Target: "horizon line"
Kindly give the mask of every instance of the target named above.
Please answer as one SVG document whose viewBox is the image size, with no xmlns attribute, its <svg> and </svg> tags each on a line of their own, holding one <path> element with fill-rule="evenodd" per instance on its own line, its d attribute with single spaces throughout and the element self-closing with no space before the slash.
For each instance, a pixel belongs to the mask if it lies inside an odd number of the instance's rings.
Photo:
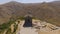
<svg viewBox="0 0 60 34">
<path fill-rule="evenodd" d="M 28 2 L 22 2 L 18 1 L 7 1 L 9 2 L 1 3 L 0 4 L 5 4 L 11 2 L 13 2 L 24 3 L 28 4 Z M 29 2 L 30 3 L 41 3 L 45 2 L 46 3 L 50 3 L 46 1 L 41 1 L 43 2 Z M 55 1 L 50 1 L 53 2 Z"/>
</svg>

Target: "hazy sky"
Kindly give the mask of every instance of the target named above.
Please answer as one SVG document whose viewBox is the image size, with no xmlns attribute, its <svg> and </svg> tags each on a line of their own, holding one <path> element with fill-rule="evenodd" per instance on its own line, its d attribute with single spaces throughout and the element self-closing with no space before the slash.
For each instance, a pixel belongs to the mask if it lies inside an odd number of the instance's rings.
<svg viewBox="0 0 60 34">
<path fill-rule="evenodd" d="M 0 0 L 0 4 L 3 3 L 10 2 L 11 1 L 15 1 L 23 3 L 35 3 L 42 2 L 46 2 L 44 1 L 48 2 L 55 1 L 53 0 Z"/>
</svg>

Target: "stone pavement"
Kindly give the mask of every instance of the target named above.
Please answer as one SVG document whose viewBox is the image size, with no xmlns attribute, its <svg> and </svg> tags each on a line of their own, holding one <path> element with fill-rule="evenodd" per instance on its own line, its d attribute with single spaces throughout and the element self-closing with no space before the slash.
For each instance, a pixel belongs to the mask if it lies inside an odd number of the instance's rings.
<svg viewBox="0 0 60 34">
<path fill-rule="evenodd" d="M 38 34 L 38 31 L 37 33 L 35 28 L 27 27 L 26 28 L 22 28 L 20 31 L 20 34 Z"/>
</svg>

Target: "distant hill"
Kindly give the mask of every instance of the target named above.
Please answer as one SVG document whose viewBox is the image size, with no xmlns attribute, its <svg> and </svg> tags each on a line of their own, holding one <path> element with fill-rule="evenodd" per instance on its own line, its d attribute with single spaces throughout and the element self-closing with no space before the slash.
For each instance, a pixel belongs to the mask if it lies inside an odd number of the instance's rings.
<svg viewBox="0 0 60 34">
<path fill-rule="evenodd" d="M 37 18 L 42 19 L 40 20 L 46 21 L 50 23 L 54 24 L 58 26 L 60 26 L 60 1 L 56 1 L 48 3 L 42 2 L 44 3 L 32 3 L 34 4 L 30 3 L 29 4 L 27 3 L 28 4 L 22 3 L 20 3 L 18 2 L 13 1 L 5 4 L 0 5 L 0 23 L 4 23 L 8 21 L 9 19 L 13 17 L 14 18 L 16 18 L 22 16 L 27 15 L 27 12 L 30 11 L 31 11 L 32 15 Z"/>
</svg>

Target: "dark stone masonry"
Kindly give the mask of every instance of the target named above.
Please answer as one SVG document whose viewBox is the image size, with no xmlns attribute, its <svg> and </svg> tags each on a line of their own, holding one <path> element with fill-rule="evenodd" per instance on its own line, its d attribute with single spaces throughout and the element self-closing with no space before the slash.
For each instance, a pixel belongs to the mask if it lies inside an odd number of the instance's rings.
<svg viewBox="0 0 60 34">
<path fill-rule="evenodd" d="M 23 26 L 24 27 L 32 27 L 32 17 L 28 16 L 26 17 L 25 18 L 25 22 Z"/>
</svg>

